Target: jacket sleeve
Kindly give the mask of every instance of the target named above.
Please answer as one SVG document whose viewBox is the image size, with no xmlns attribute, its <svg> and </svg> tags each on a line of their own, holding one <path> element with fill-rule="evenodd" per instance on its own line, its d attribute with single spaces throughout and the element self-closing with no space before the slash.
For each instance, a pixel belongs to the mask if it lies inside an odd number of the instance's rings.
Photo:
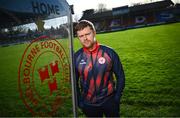
<svg viewBox="0 0 180 118">
<path fill-rule="evenodd" d="M 116 87 L 115 98 L 115 102 L 119 103 L 120 102 L 120 98 L 122 94 L 123 90 L 125 86 L 125 78 L 124 71 L 122 65 L 120 61 L 120 59 L 116 52 L 114 50 L 112 61 L 113 59 L 113 71 L 115 75 L 116 79 Z"/>
<path fill-rule="evenodd" d="M 77 97 L 78 107 L 80 107 L 81 109 L 82 105 L 81 106 L 82 103 L 80 91 L 79 78 L 78 66 L 77 62 L 76 58 L 77 59 L 76 55 L 77 57 L 76 53 L 75 55 L 74 58 L 75 56 L 74 63 L 75 67 L 75 71 L 76 85 L 76 89 Z"/>
</svg>

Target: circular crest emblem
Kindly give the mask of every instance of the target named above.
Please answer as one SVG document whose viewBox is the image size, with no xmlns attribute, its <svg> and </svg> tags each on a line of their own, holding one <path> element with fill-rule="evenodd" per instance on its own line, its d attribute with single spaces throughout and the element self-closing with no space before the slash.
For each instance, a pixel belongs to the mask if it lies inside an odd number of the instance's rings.
<svg viewBox="0 0 180 118">
<path fill-rule="evenodd" d="M 105 62 L 106 61 L 104 57 L 100 57 L 98 60 L 98 61 L 100 64 L 104 64 Z"/>
<path fill-rule="evenodd" d="M 49 38 L 48 36 L 42 36 L 32 41 L 25 50 L 22 57 L 19 67 L 18 77 L 19 81 L 18 80 L 20 95 L 25 105 L 31 113 L 35 116 L 52 116 L 56 113 L 57 109 L 61 108 L 67 98 L 71 98 L 70 95 L 71 90 L 70 81 L 70 68 L 69 61 L 68 57 L 66 53 L 68 51 L 64 49 L 64 48 L 57 40 Z"/>
</svg>

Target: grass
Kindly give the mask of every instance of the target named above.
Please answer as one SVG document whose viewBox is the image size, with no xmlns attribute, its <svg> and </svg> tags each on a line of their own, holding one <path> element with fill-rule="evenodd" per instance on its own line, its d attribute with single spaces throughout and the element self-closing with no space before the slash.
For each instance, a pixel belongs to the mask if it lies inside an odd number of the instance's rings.
<svg viewBox="0 0 180 118">
<path fill-rule="evenodd" d="M 172 23 L 174 24 L 169 24 L 150 27 L 141 28 L 109 33 L 99 34 L 97 36 L 97 40 L 102 44 L 108 45 L 114 49 L 119 55 L 123 65 L 126 77 L 126 82 L 124 91 L 123 95 L 121 99 L 121 108 L 120 112 L 122 117 L 165 117 L 173 117 L 180 116 L 179 109 L 180 111 L 180 79 L 180 39 L 179 41 L 180 33 L 180 23 Z M 24 51 L 27 45 L 23 44 L 19 45 L 5 47 L 0 47 L 0 86 L 0 116 L 31 116 L 31 113 L 27 109 L 20 98 L 18 87 L 18 69 L 21 58 Z M 72 106 L 69 99 L 69 103 L 61 109 L 59 109 L 57 115 L 61 114 L 63 116 L 72 116 Z M 81 46 L 78 40 L 75 38 L 74 43 L 75 50 L 79 49 Z M 79 111 L 80 116 L 84 115 Z"/>
<path fill-rule="evenodd" d="M 171 117 L 180 116 L 179 109 L 180 111 L 180 86 L 180 64 L 180 42 L 179 38 L 180 34 L 179 26 L 180 28 L 180 23 L 164 25 L 142 28 L 110 33 L 103 34 L 97 35 L 97 40 L 101 43 L 113 47 L 120 57 L 123 65 L 126 77 L 126 82 L 124 92 L 121 101 L 121 116 L 129 117 L 133 116 L 137 117 L 141 116 L 144 117 L 148 116 L 163 117 Z M 76 46 L 74 47 L 79 47 L 79 43 L 75 42 Z"/>
</svg>

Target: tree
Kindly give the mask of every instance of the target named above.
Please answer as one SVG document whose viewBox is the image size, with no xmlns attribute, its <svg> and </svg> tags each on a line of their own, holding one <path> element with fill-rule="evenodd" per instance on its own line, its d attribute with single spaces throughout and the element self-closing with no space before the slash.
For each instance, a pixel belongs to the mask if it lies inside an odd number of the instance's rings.
<svg viewBox="0 0 180 118">
<path fill-rule="evenodd" d="M 74 22 L 78 22 L 80 18 L 79 17 L 78 15 L 74 15 L 73 20 Z"/>
<path fill-rule="evenodd" d="M 106 5 L 107 4 L 99 3 L 98 6 L 97 12 L 102 12 L 107 10 Z"/>
</svg>

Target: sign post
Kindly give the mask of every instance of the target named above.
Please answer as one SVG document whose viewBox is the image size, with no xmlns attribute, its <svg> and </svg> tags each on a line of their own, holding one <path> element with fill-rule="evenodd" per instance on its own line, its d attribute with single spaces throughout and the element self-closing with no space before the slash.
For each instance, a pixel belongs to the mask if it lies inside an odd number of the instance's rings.
<svg viewBox="0 0 180 118">
<path fill-rule="evenodd" d="M 73 111 L 74 117 L 77 117 L 78 116 L 77 111 L 77 105 L 78 107 L 77 102 L 77 98 L 76 94 L 77 96 L 76 91 L 76 81 L 74 73 L 75 73 L 73 65 L 74 61 L 74 55 L 73 51 L 74 53 L 73 48 L 73 39 L 72 41 L 73 37 L 73 25 L 71 22 L 70 28 L 71 26 L 70 30 L 71 28 L 70 34 L 71 32 L 70 36 L 71 36 L 70 40 L 71 38 L 70 42 L 71 58 L 70 57 L 71 61 L 71 76 L 72 90 L 72 95 L 73 107 Z M 72 16 L 70 13 L 70 21 L 72 21 Z"/>
</svg>

